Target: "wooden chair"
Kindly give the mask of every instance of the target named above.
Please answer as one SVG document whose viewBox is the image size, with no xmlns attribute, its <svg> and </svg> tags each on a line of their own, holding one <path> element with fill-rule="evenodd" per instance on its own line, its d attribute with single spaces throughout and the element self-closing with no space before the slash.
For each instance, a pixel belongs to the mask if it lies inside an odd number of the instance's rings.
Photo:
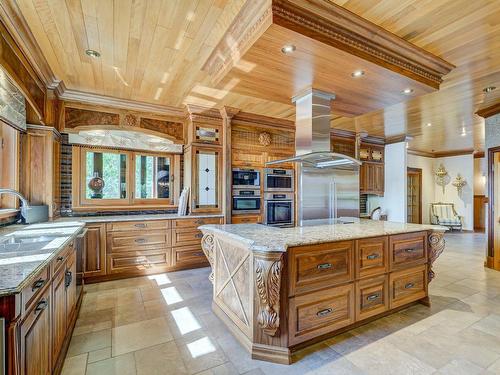
<svg viewBox="0 0 500 375">
<path fill-rule="evenodd" d="M 430 218 L 431 224 L 446 226 L 452 230 L 457 229 L 461 231 L 463 226 L 463 216 L 458 215 L 454 207 L 454 203 L 447 203 L 439 202 L 437 203 L 431 203 L 430 208 Z"/>
</svg>

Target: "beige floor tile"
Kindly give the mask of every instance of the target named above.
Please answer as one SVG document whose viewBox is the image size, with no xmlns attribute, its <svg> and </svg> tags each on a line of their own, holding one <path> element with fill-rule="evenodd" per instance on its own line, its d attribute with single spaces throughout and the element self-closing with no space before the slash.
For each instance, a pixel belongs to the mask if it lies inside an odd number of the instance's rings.
<svg viewBox="0 0 500 375">
<path fill-rule="evenodd" d="M 136 362 L 137 374 L 140 375 L 182 375 L 188 373 L 175 342 L 171 341 L 171 342 L 166 343 L 134 352 Z"/>
<path fill-rule="evenodd" d="M 194 374 L 226 363 L 228 359 L 215 339 L 206 332 L 198 329 L 197 331 L 187 334 L 181 338 L 175 340 L 177 346 L 187 369 L 190 374 Z"/>
<path fill-rule="evenodd" d="M 118 356 L 101 361 L 93 363 L 87 365 L 87 371 L 86 375 L 137 375 L 134 356 L 132 353 L 129 353 L 124 355 Z"/>
<path fill-rule="evenodd" d="M 197 375 L 239 375 L 239 373 L 231 362 L 227 362 L 223 364 L 215 367 L 198 373 Z"/>
<path fill-rule="evenodd" d="M 62 370 L 61 375 L 85 375 L 86 371 L 87 361 L 87 352 L 73 357 L 70 357 L 66 359 Z"/>
<path fill-rule="evenodd" d="M 88 353 L 88 358 L 87 362 L 90 363 L 101 361 L 107 359 L 111 357 L 111 347 L 106 347 L 108 348 L 105 348 L 94 351 Z"/>
<path fill-rule="evenodd" d="M 498 360 L 494 363 L 489 367 L 488 366 L 488 371 L 489 371 L 494 374 L 499 375 L 500 375 L 500 360 Z"/>
<path fill-rule="evenodd" d="M 70 345 L 68 349 L 67 357 L 70 357 L 111 346 L 111 329 L 110 329 L 84 334 L 72 337 Z"/>
<path fill-rule="evenodd" d="M 73 332 L 73 336 L 100 331 L 108 329 L 112 329 L 113 323 L 110 319 L 109 321 L 99 322 L 93 323 L 95 324 L 81 325 L 75 326 L 75 328 Z"/>
<path fill-rule="evenodd" d="M 120 355 L 163 343 L 173 340 L 173 337 L 169 329 L 168 324 L 165 318 L 156 318 L 118 327 L 112 329 L 112 350 L 113 356 Z"/>
<path fill-rule="evenodd" d="M 466 360 L 454 360 L 443 367 L 439 369 L 439 373 L 445 375 L 471 375 L 482 374 L 484 373 L 484 369 Z"/>
</svg>

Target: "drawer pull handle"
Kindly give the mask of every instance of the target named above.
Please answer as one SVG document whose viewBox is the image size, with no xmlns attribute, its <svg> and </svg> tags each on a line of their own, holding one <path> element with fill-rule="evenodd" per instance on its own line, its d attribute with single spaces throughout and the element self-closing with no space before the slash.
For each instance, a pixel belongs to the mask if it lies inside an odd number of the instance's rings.
<svg viewBox="0 0 500 375">
<path fill-rule="evenodd" d="M 410 289 L 414 287 L 414 283 L 410 283 L 412 282 L 408 283 L 405 285 L 405 289 Z"/>
<path fill-rule="evenodd" d="M 366 297 L 366 300 L 369 301 L 373 301 L 379 298 L 380 296 L 380 294 L 378 293 L 374 293 L 376 294 L 372 294 Z"/>
<path fill-rule="evenodd" d="M 371 260 L 377 259 L 380 258 L 380 254 L 376 253 L 375 253 L 368 255 L 366 258 L 366 259 Z"/>
<path fill-rule="evenodd" d="M 410 249 L 405 249 L 405 252 L 410 253 L 412 253 L 416 251 L 416 249 L 412 248 L 408 248 Z"/>
<path fill-rule="evenodd" d="M 202 233 L 199 233 L 195 235 L 195 238 L 200 239 L 204 236 L 203 235 Z"/>
<path fill-rule="evenodd" d="M 145 243 L 146 241 L 146 239 L 142 238 L 139 238 L 135 239 L 135 242 L 138 243 Z"/>
<path fill-rule="evenodd" d="M 44 299 L 42 299 L 42 300 L 38 302 L 35 308 L 35 313 L 39 312 L 45 309 L 48 305 L 48 301 Z"/>
<path fill-rule="evenodd" d="M 65 276 L 65 287 L 68 288 L 71 284 L 73 279 L 72 272 L 70 271 L 66 271 Z"/>
<path fill-rule="evenodd" d="M 333 267 L 331 263 L 322 263 L 317 265 L 317 269 L 320 270 L 331 269 Z"/>
<path fill-rule="evenodd" d="M 196 252 L 192 254 L 195 256 L 203 256 L 205 255 L 201 252 Z"/>
<path fill-rule="evenodd" d="M 35 281 L 32 286 L 32 292 L 33 292 L 38 289 L 42 287 L 45 283 L 45 281 L 44 279 L 40 279 L 36 281 Z"/>
<path fill-rule="evenodd" d="M 332 313 L 333 312 L 333 308 L 328 308 L 321 310 L 316 313 L 317 316 L 319 317 L 323 317 L 328 315 Z"/>
<path fill-rule="evenodd" d="M 58 256 L 56 260 L 59 262 L 65 259 L 64 258 L 63 256 L 62 256 Z"/>
<path fill-rule="evenodd" d="M 205 224 L 205 221 L 201 219 L 199 219 L 194 222 L 199 225 Z"/>
<path fill-rule="evenodd" d="M 138 228 L 146 228 L 146 224 L 142 223 L 136 223 L 134 226 Z"/>
</svg>

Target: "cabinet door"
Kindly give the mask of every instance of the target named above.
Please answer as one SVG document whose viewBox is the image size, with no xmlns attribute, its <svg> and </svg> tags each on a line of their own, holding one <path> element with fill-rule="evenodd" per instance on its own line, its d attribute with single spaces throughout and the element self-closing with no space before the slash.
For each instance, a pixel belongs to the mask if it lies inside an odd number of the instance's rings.
<svg viewBox="0 0 500 375">
<path fill-rule="evenodd" d="M 363 194 L 367 189 L 367 165 L 368 164 L 364 163 L 360 166 L 360 190 Z"/>
<path fill-rule="evenodd" d="M 192 212 L 219 212 L 221 203 L 221 189 L 220 182 L 222 179 L 220 174 L 222 157 L 220 149 L 208 149 L 198 147 L 194 149 L 193 158 L 193 179 L 194 183 L 192 189 Z"/>
<path fill-rule="evenodd" d="M 105 255 L 106 247 L 105 249 L 106 239 L 105 224 L 93 224 L 87 226 L 87 247 L 84 253 L 84 276 L 89 277 L 105 275 L 106 273 Z"/>
<path fill-rule="evenodd" d="M 61 185 L 60 175 L 61 165 L 60 166 L 61 160 L 61 145 L 58 140 L 54 140 L 53 145 L 53 193 L 52 191 L 53 201 L 52 205 L 53 213 L 53 217 L 56 217 L 60 215 L 61 193 L 60 189 Z"/>
<path fill-rule="evenodd" d="M 50 292 L 50 288 L 47 288 L 46 291 L 34 305 L 34 307 L 27 315 L 21 326 L 21 375 L 46 375 L 51 374 L 50 351 L 50 341 L 51 337 L 50 326 L 50 311 L 51 305 Z"/>
<path fill-rule="evenodd" d="M 76 303 L 77 296 L 76 293 L 76 253 L 74 250 L 68 257 L 65 279 L 66 291 L 66 304 L 67 326 L 70 326 L 71 319 Z"/>
<path fill-rule="evenodd" d="M 52 299 L 53 303 L 52 310 L 52 338 L 53 342 L 52 349 L 52 359 L 56 360 L 60 352 L 64 339 L 66 333 L 67 323 L 66 297 L 65 276 L 65 267 L 62 267 L 58 273 L 54 276 L 52 286 Z"/>
<path fill-rule="evenodd" d="M 374 171 L 374 179 L 375 183 L 374 190 L 380 195 L 384 195 L 384 165 L 382 164 L 375 164 L 373 165 Z"/>
</svg>

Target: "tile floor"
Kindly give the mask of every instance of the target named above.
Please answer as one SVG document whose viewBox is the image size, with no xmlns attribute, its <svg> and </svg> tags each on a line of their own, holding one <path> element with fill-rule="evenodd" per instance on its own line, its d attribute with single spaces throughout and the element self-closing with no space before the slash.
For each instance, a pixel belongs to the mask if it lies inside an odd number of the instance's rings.
<svg viewBox="0 0 500 375">
<path fill-rule="evenodd" d="M 63 371 L 64 375 L 118 374 L 123 375 L 188 374 L 288 374 L 385 374 L 450 374 L 455 375 L 500 374 L 500 273 L 483 268 L 485 241 L 484 235 L 454 233 L 446 236 L 447 249 L 435 265 L 437 277 L 430 285 L 432 308 L 417 305 L 318 344 L 297 354 L 295 363 L 289 367 L 250 359 L 249 355 L 239 344 L 211 311 L 211 283 L 207 280 L 209 269 L 201 269 L 88 285 Z"/>
</svg>

